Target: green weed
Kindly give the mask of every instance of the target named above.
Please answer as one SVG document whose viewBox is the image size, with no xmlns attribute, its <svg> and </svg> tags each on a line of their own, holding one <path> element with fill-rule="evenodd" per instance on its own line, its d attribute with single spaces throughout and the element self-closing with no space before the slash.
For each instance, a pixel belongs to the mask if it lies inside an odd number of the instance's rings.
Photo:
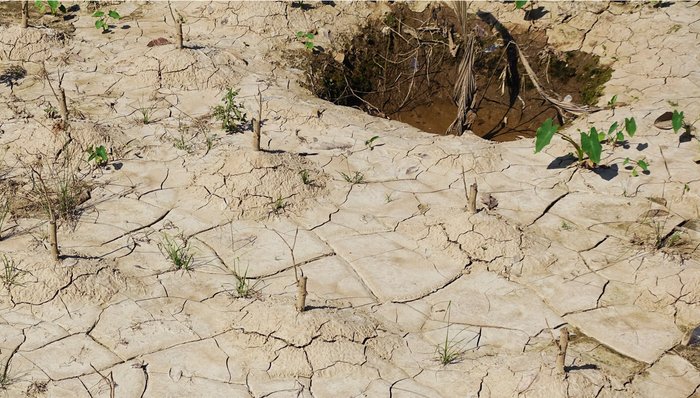
<svg viewBox="0 0 700 398">
<path fill-rule="evenodd" d="M 315 46 L 313 41 L 315 37 L 314 33 L 309 32 L 299 31 L 296 34 L 297 39 L 301 40 L 305 47 L 309 50 L 313 50 Z"/>
<path fill-rule="evenodd" d="M 374 136 L 365 141 L 365 145 L 371 150 L 373 150 L 375 145 L 374 142 L 381 137 L 377 136 Z"/>
<path fill-rule="evenodd" d="M 101 167 L 107 165 L 109 159 L 106 148 L 102 145 L 96 148 L 94 146 L 90 146 L 86 151 L 89 156 L 87 162 L 94 161 L 96 166 Z"/>
<path fill-rule="evenodd" d="M 313 182 L 309 174 L 308 170 L 304 169 L 299 172 L 300 177 L 304 185 L 311 185 Z"/>
<path fill-rule="evenodd" d="M 246 121 L 246 113 L 243 112 L 243 106 L 235 100 L 239 91 L 228 88 L 222 100 L 224 105 L 217 105 L 213 110 L 213 114 L 216 119 L 222 122 L 222 129 L 230 133 L 231 133 L 240 131 L 243 125 Z"/>
<path fill-rule="evenodd" d="M 176 270 L 182 270 L 191 271 L 193 267 L 194 254 L 192 252 L 192 248 L 187 240 L 181 237 L 177 239 L 169 236 L 168 234 L 164 233 L 160 245 L 160 250 L 174 266 Z"/>
<path fill-rule="evenodd" d="M 460 345 L 461 341 L 457 341 L 453 338 L 450 338 L 449 331 L 451 324 L 450 320 L 451 302 L 448 305 L 446 312 L 447 322 L 447 326 L 444 341 L 436 345 L 436 359 L 443 365 L 453 364 L 460 361 L 465 351 Z"/>
<path fill-rule="evenodd" d="M 234 269 L 232 270 L 233 274 L 236 279 L 235 292 L 236 297 L 243 298 L 249 298 L 253 296 L 257 293 L 257 287 L 261 282 L 261 280 L 247 277 L 248 273 L 248 266 L 242 273 L 239 267 L 239 259 L 237 258 L 234 262 Z"/>
<path fill-rule="evenodd" d="M 8 258 L 4 253 L 0 259 L 0 264 L 2 264 L 2 268 L 1 272 L 0 277 L 4 286 L 9 290 L 12 286 L 17 285 L 21 286 L 20 279 L 25 272 L 17 267 L 14 259 Z"/>
<path fill-rule="evenodd" d="M 339 172 L 345 181 L 350 183 L 353 184 L 361 184 L 365 182 L 365 179 L 364 174 L 358 171 L 355 171 L 354 174 L 350 175 L 343 172 Z"/>
<path fill-rule="evenodd" d="M 636 178 L 639 174 L 637 169 L 640 169 L 647 174 L 649 170 L 648 166 L 648 162 L 644 159 L 632 160 L 628 157 L 623 161 L 623 165 L 627 168 L 631 168 L 631 175 Z"/>
<path fill-rule="evenodd" d="M 58 11 L 65 13 L 67 11 L 65 7 L 60 1 L 54 0 L 43 1 L 41 0 L 35 0 L 34 4 L 41 14 L 45 13 L 46 8 L 44 2 L 48 6 L 52 15 L 56 16 L 58 13 Z"/>
<path fill-rule="evenodd" d="M 97 18 L 94 25 L 96 29 L 102 29 L 102 33 L 106 33 L 110 30 L 109 20 L 115 21 L 119 21 L 121 18 L 120 14 L 114 10 L 110 10 L 106 13 L 100 10 L 93 13 L 93 17 Z"/>
</svg>

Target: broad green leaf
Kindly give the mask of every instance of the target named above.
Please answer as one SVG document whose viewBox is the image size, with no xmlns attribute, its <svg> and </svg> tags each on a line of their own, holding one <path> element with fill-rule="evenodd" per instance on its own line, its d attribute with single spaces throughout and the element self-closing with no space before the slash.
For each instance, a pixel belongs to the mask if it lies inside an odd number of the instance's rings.
<svg viewBox="0 0 700 398">
<path fill-rule="evenodd" d="M 103 11 L 97 11 L 91 16 L 96 17 L 103 17 L 105 15 Z"/>
<path fill-rule="evenodd" d="M 515 3 L 516 10 L 517 9 L 521 9 L 527 2 L 527 0 L 516 0 Z"/>
<path fill-rule="evenodd" d="M 312 49 L 314 48 L 314 44 L 311 42 L 305 42 L 305 47 L 308 49 Z"/>
<path fill-rule="evenodd" d="M 638 166 L 644 171 L 648 171 L 648 165 L 645 160 L 640 160 L 638 161 L 637 162 Z"/>
<path fill-rule="evenodd" d="M 299 38 L 303 37 L 305 35 L 304 32 L 300 31 L 296 32 L 296 37 Z"/>
<path fill-rule="evenodd" d="M 618 131 L 616 135 L 616 140 L 619 142 L 624 141 L 624 134 L 620 131 Z"/>
<path fill-rule="evenodd" d="M 633 169 L 631 173 L 633 177 L 637 177 L 638 175 L 638 173 L 636 169 Z"/>
<path fill-rule="evenodd" d="M 42 1 L 40 0 L 35 0 L 35 4 L 34 2 L 36 8 L 39 9 L 40 12 L 43 13 L 45 12 L 45 7 Z"/>
<path fill-rule="evenodd" d="M 608 131 L 608 135 L 611 135 L 618 127 L 618 123 L 616 122 L 614 122 L 610 127 Z"/>
<path fill-rule="evenodd" d="M 105 23 L 101 20 L 96 20 L 95 23 L 95 28 L 99 29 L 100 28 L 104 28 Z"/>
<path fill-rule="evenodd" d="M 623 161 L 623 165 L 628 165 L 630 162 L 630 158 L 628 157 Z"/>
<path fill-rule="evenodd" d="M 684 114 L 683 112 L 679 112 L 675 109 L 672 116 L 672 126 L 676 134 L 681 128 L 683 126 Z"/>
<path fill-rule="evenodd" d="M 604 133 L 598 133 L 597 135 L 599 142 L 603 142 L 605 140 L 606 136 Z"/>
<path fill-rule="evenodd" d="M 117 11 L 111 10 L 108 13 L 109 17 L 115 20 L 119 20 L 121 18 L 120 14 Z"/>
<path fill-rule="evenodd" d="M 633 137 L 636 131 L 636 123 L 634 118 L 633 117 L 631 118 L 625 118 L 625 129 L 627 133 L 630 137 Z"/>
<path fill-rule="evenodd" d="M 588 135 L 581 131 L 581 145 L 582 149 L 588 156 L 591 161 L 596 165 L 600 163 L 602 147 L 598 138 L 598 134 L 593 127 Z"/>
<path fill-rule="evenodd" d="M 617 95 L 614 95 L 608 102 L 608 106 L 612 107 L 616 104 L 617 100 Z"/>
<path fill-rule="evenodd" d="M 553 136 L 557 131 L 559 126 L 553 123 L 552 119 L 548 118 L 543 122 L 541 126 L 537 129 L 536 134 L 535 153 L 539 152 L 546 146 L 550 143 Z"/>
<path fill-rule="evenodd" d="M 47 3 L 49 6 L 52 14 L 56 14 L 57 11 L 60 3 L 58 0 L 47 0 Z"/>
</svg>

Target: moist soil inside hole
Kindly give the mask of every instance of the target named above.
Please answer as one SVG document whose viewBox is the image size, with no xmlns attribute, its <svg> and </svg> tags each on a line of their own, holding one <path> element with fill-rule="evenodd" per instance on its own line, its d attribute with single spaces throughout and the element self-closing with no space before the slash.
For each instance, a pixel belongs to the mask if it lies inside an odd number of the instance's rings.
<svg viewBox="0 0 700 398">
<path fill-rule="evenodd" d="M 359 34 L 342 42 L 348 43 L 343 51 L 331 51 L 318 48 L 304 53 L 307 87 L 318 97 L 342 105 L 360 108 L 370 114 L 404 122 L 430 133 L 445 134 L 457 115 L 457 107 L 451 96 L 464 50 L 460 46 L 455 57 L 450 51 L 450 36 L 455 44 L 462 43 L 460 28 L 453 9 L 435 2 L 418 14 L 403 4 L 395 4 L 391 12 L 381 20 L 370 21 Z M 476 38 L 474 66 L 477 87 L 476 102 L 476 117 L 471 128 L 476 135 L 490 140 L 505 141 L 523 137 L 533 137 L 537 128 L 548 118 L 557 118 L 557 110 L 539 95 L 518 58 L 516 47 L 507 45 L 511 40 L 519 45 L 537 75 L 538 81 L 551 96 L 580 105 L 595 105 L 602 93 L 603 84 L 610 79 L 612 69 L 599 63 L 599 57 L 577 51 L 562 53 L 548 46 L 545 31 L 520 32 L 501 25 L 490 13 L 468 15 L 468 33 Z"/>
</svg>

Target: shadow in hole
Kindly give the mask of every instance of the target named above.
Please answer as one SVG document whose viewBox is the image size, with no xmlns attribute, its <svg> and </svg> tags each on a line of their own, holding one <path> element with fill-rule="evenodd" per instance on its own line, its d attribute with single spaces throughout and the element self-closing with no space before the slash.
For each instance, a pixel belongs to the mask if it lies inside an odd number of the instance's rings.
<svg viewBox="0 0 700 398">
<path fill-rule="evenodd" d="M 286 151 L 277 149 L 265 149 L 261 148 L 260 152 L 268 153 L 273 154 L 278 154 L 287 153 Z"/>
<path fill-rule="evenodd" d="M 565 369 L 566 372 L 572 371 L 583 370 L 596 370 L 598 369 L 597 365 L 593 364 L 583 364 L 585 365 L 566 366 Z"/>
<path fill-rule="evenodd" d="M 64 15 L 63 18 L 64 21 L 68 21 L 72 20 L 76 18 L 76 15 L 70 14 L 66 15 Z"/>
<path fill-rule="evenodd" d="M 547 169 L 563 169 L 568 167 L 575 163 L 578 159 L 570 153 L 569 154 L 557 157 L 547 166 Z"/>
<path fill-rule="evenodd" d="M 194 44 L 190 45 L 187 45 L 183 44 L 183 48 L 186 49 L 197 50 L 204 49 L 205 47 L 201 45 Z"/>
<path fill-rule="evenodd" d="M 303 1 L 293 1 L 291 5 L 292 8 L 298 8 L 302 10 L 303 11 L 305 11 L 316 8 L 314 5 L 307 3 Z"/>
<path fill-rule="evenodd" d="M 619 173 L 618 165 L 614 164 L 610 166 L 599 166 L 592 171 L 606 181 L 609 181 L 616 177 Z"/>
<path fill-rule="evenodd" d="M 77 4 L 75 4 L 65 10 L 68 12 L 68 13 L 80 11 L 81 7 Z"/>
<path fill-rule="evenodd" d="M 649 146 L 649 144 L 647 143 L 639 143 L 638 145 L 637 143 L 636 150 L 638 151 L 642 151 L 648 148 Z"/>
<path fill-rule="evenodd" d="M 693 139 L 693 134 L 691 134 L 690 129 L 691 128 L 685 128 L 685 130 L 679 137 L 679 143 L 683 143 L 691 141 L 692 137 Z"/>
<path fill-rule="evenodd" d="M 112 166 L 115 170 L 119 170 L 123 167 L 123 163 L 121 162 L 114 162 L 113 164 L 112 162 Z"/>
<path fill-rule="evenodd" d="M 656 8 L 665 8 L 669 7 L 674 3 L 669 1 L 667 2 L 660 2 L 654 5 L 653 7 Z"/>
<path fill-rule="evenodd" d="M 124 25 L 122 25 L 120 29 L 127 30 L 125 29 L 130 29 L 131 27 L 130 25 L 126 24 Z"/>
<path fill-rule="evenodd" d="M 546 10 L 543 6 L 539 6 L 539 7 L 534 9 L 528 10 L 525 13 L 524 19 L 527 21 L 533 21 L 538 20 L 545 16 L 545 15 L 550 12 Z"/>
<path fill-rule="evenodd" d="M 336 3 L 334 1 L 330 0 L 323 0 L 320 2 L 324 5 L 329 5 L 333 7 L 335 7 Z"/>
<path fill-rule="evenodd" d="M 519 59 L 517 49 L 513 46 L 509 46 L 510 42 L 515 43 L 514 39 L 506 27 L 497 20 L 491 13 L 481 11 L 477 11 L 477 16 L 483 21 L 497 30 L 502 37 L 505 45 L 507 47 L 506 52 L 508 67 L 507 81 L 509 89 L 509 106 L 512 108 L 520 93 L 521 78 L 517 68 Z"/>
</svg>

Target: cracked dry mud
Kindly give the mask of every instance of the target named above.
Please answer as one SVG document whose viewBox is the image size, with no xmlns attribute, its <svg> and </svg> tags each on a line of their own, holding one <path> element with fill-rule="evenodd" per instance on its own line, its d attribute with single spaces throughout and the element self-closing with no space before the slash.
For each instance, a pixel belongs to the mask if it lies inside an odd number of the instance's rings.
<svg viewBox="0 0 700 398">
<path fill-rule="evenodd" d="M 331 48 L 329 37 L 356 30 L 367 18 L 382 16 L 386 2 L 318 4 L 306 10 L 281 2 L 173 2 L 185 18 L 185 50 L 169 45 L 148 47 L 147 42 L 162 37 L 175 41 L 166 3 L 112 2 L 123 18 L 109 34 L 99 34 L 87 10 L 78 11 L 72 34 L 40 25 L 53 17 L 32 14 L 28 30 L 19 28 L 19 16 L 4 16 L 0 28 L 0 69 L 21 64 L 28 74 L 13 85 L 0 85 L 0 143 L 10 176 L 28 153 L 55 154 L 67 140 L 67 132 L 53 129 L 43 110 L 56 101 L 39 73 L 43 61 L 54 79 L 60 66 L 71 112 L 71 146 L 106 145 L 111 151 L 110 166 L 90 173 L 91 194 L 74 224 L 60 223 L 58 235 L 63 259 L 55 265 L 47 249 L 46 221 L 40 213 L 14 218 L 4 225 L 0 251 L 24 270 L 18 283 L 0 290 L 0 361 L 5 378 L 0 393 L 7 396 L 115 397 L 455 397 L 560 396 L 583 397 L 693 397 L 700 393 L 697 353 L 685 346 L 690 331 L 700 323 L 700 227 L 700 188 L 699 143 L 653 127 L 656 117 L 676 104 L 691 122 L 700 114 L 700 6 L 682 1 L 656 8 L 649 4 L 537 2 L 550 12 L 537 21 L 528 21 L 510 4 L 475 3 L 471 6 L 490 12 L 506 25 L 546 29 L 550 44 L 560 51 L 579 49 L 596 54 L 615 69 L 602 98 L 616 96 L 625 105 L 578 118 L 566 131 L 634 116 L 639 130 L 628 146 L 605 153 L 605 162 L 618 165 L 600 175 L 582 168 L 558 167 L 558 158 L 569 149 L 557 139 L 543 154 L 534 155 L 532 138 L 499 144 L 466 135 L 461 137 L 428 135 L 402 123 L 377 118 L 319 100 L 299 86 L 303 73 L 288 66 L 284 51 L 304 49 L 294 32 L 318 29 L 317 44 Z M 237 88 L 249 115 L 256 113 L 258 87 L 263 97 L 263 153 L 251 150 L 251 132 L 227 135 L 210 119 L 211 148 L 192 122 L 218 105 L 226 87 Z M 195 253 L 192 271 L 175 271 L 159 247 L 163 233 L 186 236 Z M 461 169 L 481 192 L 497 198 L 497 208 L 467 214 Z M 555 372 L 557 329 L 566 324 L 571 332 L 565 380 Z M 308 278 L 307 312 L 296 313 L 293 259 Z M 641 155 L 650 160 L 651 174 L 633 177 L 621 165 L 622 159 Z M 668 250 L 654 249 L 654 234 L 667 236 L 678 226 L 683 243 Z M 436 361 L 436 347 L 445 341 L 461 355 L 448 366 Z M 251 297 L 236 297 L 235 271 L 257 284 Z M 152 123 L 138 123 L 142 107 L 153 107 Z M 350 184 L 341 174 L 363 174 L 363 184 Z M 364 142 L 377 134 L 381 143 L 370 150 Z M 298 173 L 307 170 L 313 183 L 303 184 Z M 172 143 L 183 136 L 187 142 L 178 149 Z"/>
</svg>

